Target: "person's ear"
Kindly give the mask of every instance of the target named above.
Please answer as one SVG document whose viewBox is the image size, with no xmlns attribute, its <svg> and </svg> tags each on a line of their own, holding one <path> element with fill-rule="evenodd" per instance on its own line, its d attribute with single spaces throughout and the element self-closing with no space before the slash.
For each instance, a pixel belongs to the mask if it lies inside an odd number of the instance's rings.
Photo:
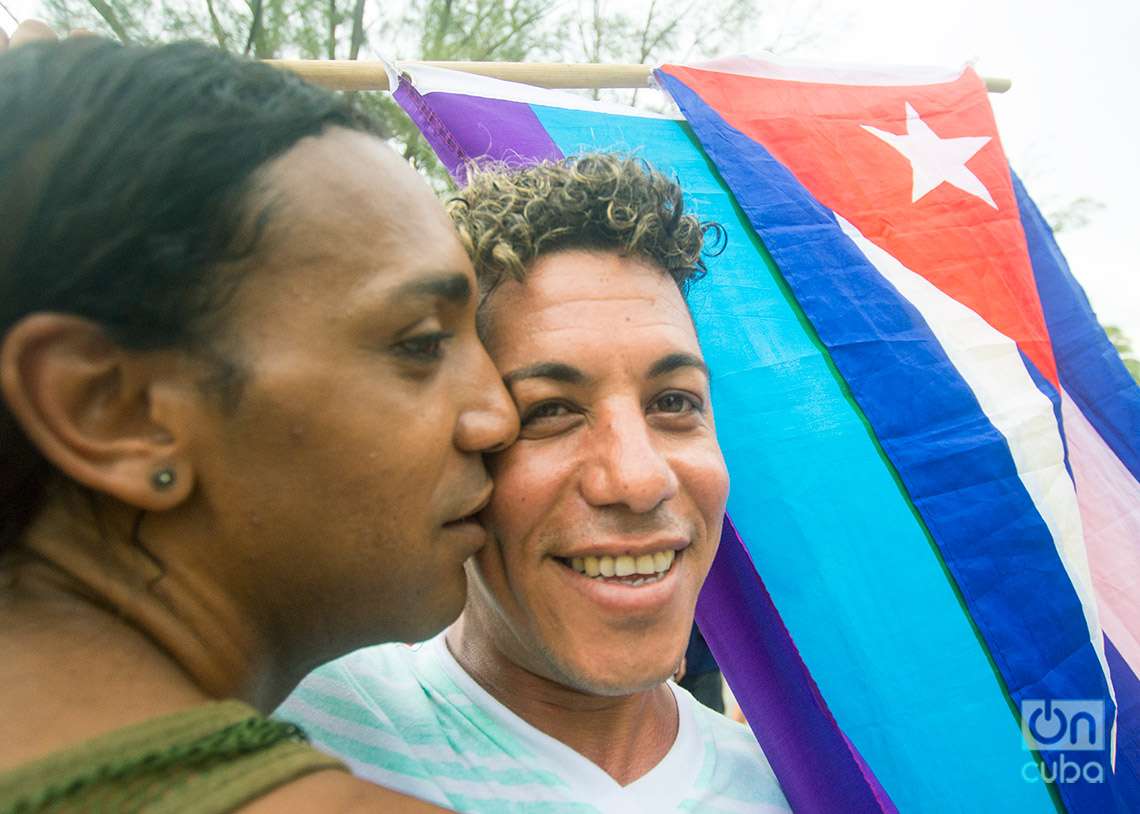
<svg viewBox="0 0 1140 814">
<path fill-rule="evenodd" d="M 7 332 L 0 347 L 0 389 L 7 406 L 29 439 L 58 470 L 76 482 L 148 512 L 171 509 L 186 499 L 192 489 L 194 472 L 185 448 L 184 428 L 179 425 L 181 387 L 169 387 L 169 378 L 179 375 L 177 366 L 156 364 L 154 355 L 131 353 L 116 345 L 97 324 L 78 316 L 41 312 L 24 318 Z"/>
</svg>

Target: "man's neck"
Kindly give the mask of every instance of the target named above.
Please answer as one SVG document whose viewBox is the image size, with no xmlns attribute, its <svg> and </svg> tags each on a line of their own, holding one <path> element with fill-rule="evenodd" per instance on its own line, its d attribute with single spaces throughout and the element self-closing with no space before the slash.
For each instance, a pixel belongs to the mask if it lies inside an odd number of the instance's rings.
<svg viewBox="0 0 1140 814">
<path fill-rule="evenodd" d="M 523 667 L 504 653 L 488 637 L 481 635 L 462 618 L 445 633 L 447 646 L 462 668 L 493 697 L 532 726 L 568 746 L 601 768 L 622 786 L 630 784 L 652 770 L 669 751 L 677 737 L 679 716 L 674 695 L 664 683 L 624 695 L 598 695 L 582 691 L 539 675 Z"/>
</svg>

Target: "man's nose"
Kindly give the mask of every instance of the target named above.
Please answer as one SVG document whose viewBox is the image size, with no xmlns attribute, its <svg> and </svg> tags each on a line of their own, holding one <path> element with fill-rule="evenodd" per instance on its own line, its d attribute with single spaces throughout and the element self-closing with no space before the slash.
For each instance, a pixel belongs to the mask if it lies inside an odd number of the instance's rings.
<svg viewBox="0 0 1140 814">
<path fill-rule="evenodd" d="M 642 514 L 650 512 L 662 503 L 677 495 L 678 481 L 669 461 L 661 451 L 639 406 L 608 414 L 589 430 L 592 437 L 581 477 L 581 491 L 586 501 L 595 506 L 623 505 L 634 513 Z"/>
<path fill-rule="evenodd" d="M 514 441 L 519 431 L 519 417 L 514 403 L 504 385 L 497 370 L 485 352 L 481 348 L 469 392 L 469 398 L 461 411 L 456 424 L 455 445 L 464 451 L 488 453 L 504 449 Z"/>
</svg>

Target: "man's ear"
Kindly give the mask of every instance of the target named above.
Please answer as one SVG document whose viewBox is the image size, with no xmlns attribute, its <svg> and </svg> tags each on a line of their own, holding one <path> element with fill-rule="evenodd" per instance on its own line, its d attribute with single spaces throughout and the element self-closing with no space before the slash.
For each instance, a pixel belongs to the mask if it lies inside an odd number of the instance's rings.
<svg viewBox="0 0 1140 814">
<path fill-rule="evenodd" d="M 162 376 L 176 376 L 178 366 L 156 364 L 154 355 L 132 353 L 116 345 L 97 324 L 78 316 L 41 312 L 24 318 L 7 332 L 0 347 L 0 393 L 28 438 L 59 471 L 73 480 L 146 511 L 167 511 L 184 501 L 192 489 L 194 472 L 184 446 L 185 428 L 164 419 L 180 414 L 168 403 L 180 389 L 168 387 Z"/>
</svg>

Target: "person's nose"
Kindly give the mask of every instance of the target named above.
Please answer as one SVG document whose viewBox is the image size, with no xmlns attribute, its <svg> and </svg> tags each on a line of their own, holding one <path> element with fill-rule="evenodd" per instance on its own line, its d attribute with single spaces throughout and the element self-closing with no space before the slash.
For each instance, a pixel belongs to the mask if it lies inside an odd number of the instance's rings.
<svg viewBox="0 0 1140 814">
<path fill-rule="evenodd" d="M 631 405 L 622 409 L 610 411 L 589 430 L 592 436 L 581 478 L 581 492 L 589 504 L 597 506 L 623 505 L 633 512 L 640 514 L 648 513 L 677 494 L 678 481 L 667 457 L 662 453 L 639 405 Z"/>
<path fill-rule="evenodd" d="M 462 451 L 486 453 L 494 452 L 504 449 L 514 441 L 519 431 L 519 419 L 515 405 L 490 358 L 480 345 L 471 382 L 468 388 L 468 397 L 456 424 L 455 443 Z"/>
</svg>

